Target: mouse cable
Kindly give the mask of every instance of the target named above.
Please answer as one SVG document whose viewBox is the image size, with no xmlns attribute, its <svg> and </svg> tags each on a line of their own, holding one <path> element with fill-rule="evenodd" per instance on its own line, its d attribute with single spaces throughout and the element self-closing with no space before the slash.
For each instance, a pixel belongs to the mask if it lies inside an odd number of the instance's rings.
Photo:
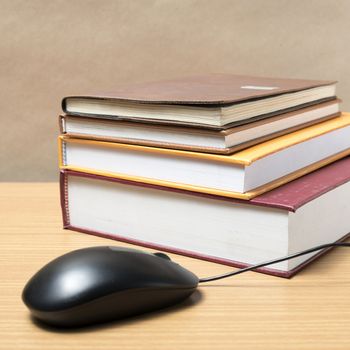
<svg viewBox="0 0 350 350">
<path fill-rule="evenodd" d="M 320 250 L 333 247 L 350 247 L 350 243 L 330 243 L 321 245 L 302 251 L 280 258 L 267 261 L 254 265 L 249 266 L 241 269 L 223 274 L 210 277 L 200 278 L 199 283 L 209 282 L 229 277 L 260 268 L 266 266 L 280 262 L 298 257 L 307 254 Z"/>
</svg>

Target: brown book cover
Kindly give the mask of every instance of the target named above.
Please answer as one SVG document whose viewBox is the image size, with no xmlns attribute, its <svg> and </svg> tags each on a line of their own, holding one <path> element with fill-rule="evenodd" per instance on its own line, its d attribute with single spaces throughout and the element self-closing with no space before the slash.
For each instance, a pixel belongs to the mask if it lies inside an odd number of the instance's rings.
<svg viewBox="0 0 350 350">
<path fill-rule="evenodd" d="M 335 81 L 269 78 L 229 74 L 209 74 L 202 76 L 196 76 L 177 79 L 126 85 L 115 88 L 112 92 L 77 94 L 65 97 L 62 101 L 62 109 L 66 114 L 79 115 L 90 117 L 97 113 L 69 110 L 68 105 L 70 101 L 91 100 L 94 105 L 107 102 L 120 103 L 132 103 L 140 108 L 146 105 L 152 105 L 154 112 L 160 106 L 175 106 L 174 115 L 178 112 L 180 106 L 194 108 L 209 108 L 223 112 L 219 109 L 245 102 L 253 103 L 258 100 L 329 85 L 335 85 Z M 306 102 L 293 104 L 283 109 L 266 112 L 231 122 L 226 122 L 222 125 L 216 125 L 205 122 L 186 120 L 179 121 L 157 116 L 153 115 L 146 118 L 141 115 L 136 116 L 130 110 L 128 115 L 98 112 L 99 117 L 126 120 L 133 120 L 143 122 L 155 122 L 159 124 L 184 125 L 195 125 L 202 128 L 222 130 L 232 126 L 242 125 L 248 122 L 265 118 L 315 104 L 319 102 L 336 98 L 334 95 Z"/>
<path fill-rule="evenodd" d="M 209 75 L 187 77 L 179 79 L 157 81 L 121 86 L 110 92 L 81 95 L 80 94 L 67 97 L 63 99 L 63 110 L 65 110 L 65 103 L 68 98 L 79 97 L 109 99 L 124 101 L 131 101 L 145 103 L 170 104 L 193 105 L 218 105 L 233 104 L 239 102 L 260 98 L 273 96 L 289 92 L 293 92 L 337 83 L 333 81 L 271 78 L 229 74 L 207 74 Z"/>
</svg>

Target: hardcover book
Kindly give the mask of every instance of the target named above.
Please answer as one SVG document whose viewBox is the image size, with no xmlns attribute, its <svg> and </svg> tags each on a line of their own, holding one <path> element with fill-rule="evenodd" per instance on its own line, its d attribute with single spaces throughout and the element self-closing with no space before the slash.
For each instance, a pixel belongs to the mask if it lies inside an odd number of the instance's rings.
<svg viewBox="0 0 350 350">
<path fill-rule="evenodd" d="M 249 199 L 268 191 L 274 188 L 343 157 L 350 153 L 350 114 L 342 114 L 342 116 L 290 133 L 230 155 L 221 155 L 142 146 L 136 145 L 80 139 L 63 136 L 59 138 L 59 153 L 61 169 L 68 169 L 141 182 L 236 198 Z"/>
<path fill-rule="evenodd" d="M 286 112 L 325 101 L 335 99 L 335 81 L 323 81 L 292 79 L 282 79 L 255 77 L 227 74 L 210 74 L 212 75 L 189 77 L 181 79 L 153 82 L 117 87 L 114 92 L 95 94 L 82 94 L 65 97 L 62 102 L 63 111 L 68 114 L 126 120 L 200 126 L 204 128 L 224 129 L 231 126 L 235 126 Z"/>
<path fill-rule="evenodd" d="M 280 114 L 276 116 L 260 120 L 247 124 L 230 128 L 225 130 L 211 130 L 190 126 L 182 126 L 147 123 L 97 118 L 90 118 L 67 115 L 62 115 L 59 122 L 61 133 L 66 134 L 71 137 L 93 139 L 95 140 L 135 144 L 147 146 L 222 154 L 231 154 L 240 150 L 268 140 L 335 117 L 340 115 L 339 108 L 339 100 L 333 100 L 287 113 Z"/>
<path fill-rule="evenodd" d="M 322 244 L 345 239 L 350 231 L 350 158 L 346 157 L 278 188 L 248 201 L 160 186 L 68 170 L 61 171 L 61 201 L 64 226 L 65 228 L 144 246 L 238 267 L 242 267 L 287 255 Z M 279 276 L 290 277 L 320 254 L 314 253 L 295 259 L 279 263 L 258 271 Z"/>
</svg>

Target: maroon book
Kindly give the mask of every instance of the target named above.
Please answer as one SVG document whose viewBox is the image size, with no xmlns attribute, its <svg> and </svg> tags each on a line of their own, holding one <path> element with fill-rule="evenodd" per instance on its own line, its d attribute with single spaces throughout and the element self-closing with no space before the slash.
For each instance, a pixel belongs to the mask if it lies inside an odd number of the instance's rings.
<svg viewBox="0 0 350 350">
<path fill-rule="evenodd" d="M 261 230 L 261 237 L 255 237 L 251 251 L 260 254 L 259 245 L 266 245 L 265 251 L 271 246 L 276 253 L 278 244 L 283 252 L 286 247 L 280 242 L 285 238 L 292 247 L 287 246 L 287 253 L 305 249 L 324 243 L 343 240 L 350 236 L 350 219 L 347 217 L 350 211 L 350 205 L 347 199 L 350 194 L 350 157 L 346 157 L 307 175 L 248 201 L 170 188 L 67 170 L 61 171 L 61 200 L 64 228 L 96 235 L 121 241 L 180 254 L 237 267 L 245 267 L 251 264 L 239 259 L 234 259 L 218 254 L 213 254 L 195 249 L 187 248 L 185 244 L 165 244 L 146 237 L 136 238 L 125 229 L 133 219 L 126 218 L 140 218 L 153 204 L 152 194 L 164 201 L 164 207 L 168 204 L 159 193 L 164 193 L 178 201 L 184 199 L 183 206 L 195 203 L 199 214 L 187 210 L 189 218 L 193 216 L 195 225 L 197 214 L 206 226 L 207 215 L 205 211 L 221 205 L 234 220 L 237 209 L 246 211 L 238 214 L 248 219 L 237 230 L 241 232 L 247 224 L 247 242 L 249 243 L 248 233 L 254 229 L 254 224 L 257 231 Z M 322 251 L 287 268 L 261 268 L 256 271 L 283 277 L 290 277 L 326 251 Z M 278 232 L 273 230 L 273 222 L 284 219 L 290 231 L 287 235 L 278 236 Z M 181 207 L 173 213 L 174 219 L 165 221 L 171 231 L 181 224 Z M 250 218 L 249 215 L 256 215 L 249 208 L 256 208 L 259 215 L 263 206 L 266 210 L 266 221 L 258 222 L 259 216 Z M 109 222 L 120 216 L 126 219 L 120 223 L 121 234 L 119 233 L 117 222 L 115 227 L 109 226 Z M 139 230 L 147 230 L 147 218 L 153 216 L 150 211 L 139 224 Z M 109 186 L 107 191 L 100 195 L 99 186 Z M 264 237 L 263 229 L 271 224 L 271 236 L 267 230 Z M 111 209 L 120 198 L 118 210 Z M 268 258 L 278 258 L 286 253 L 274 256 Z M 108 210 L 113 211 L 113 215 L 107 214 Z M 204 228 L 202 240 L 206 238 Z M 259 256 L 260 262 L 267 260 Z M 220 226 L 218 226 L 218 236 L 220 236 Z M 276 213 L 276 219 L 270 219 Z M 239 242 L 241 236 L 235 239 Z M 235 224 L 241 223 L 236 219 Z M 131 196 L 138 196 L 135 200 Z M 242 248 L 248 244 L 243 243 Z M 131 227 L 130 232 L 135 229 Z M 272 220 L 270 224 L 267 220 Z"/>
</svg>

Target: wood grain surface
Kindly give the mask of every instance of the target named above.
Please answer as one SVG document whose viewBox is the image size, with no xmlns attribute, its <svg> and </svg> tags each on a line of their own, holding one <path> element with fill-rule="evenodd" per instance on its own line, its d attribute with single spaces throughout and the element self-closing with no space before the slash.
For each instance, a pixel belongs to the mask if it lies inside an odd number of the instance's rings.
<svg viewBox="0 0 350 350">
<path fill-rule="evenodd" d="M 350 251 L 344 248 L 335 249 L 321 258 L 290 280 L 250 272 L 230 279 L 204 284 L 189 300 L 178 306 L 161 311 L 105 325 L 72 331 L 61 331 L 36 325 L 30 318 L 29 313 L 21 300 L 21 292 L 28 279 L 41 267 L 54 258 L 74 249 L 97 245 L 128 245 L 62 229 L 57 183 L 1 183 L 0 187 L 1 281 L 0 306 L 0 348 L 5 350 L 18 349 L 61 349 L 125 349 L 307 349 L 349 349 L 350 303 Z M 229 271 L 229 267 L 170 254 L 172 259 L 202 277 Z"/>
</svg>

